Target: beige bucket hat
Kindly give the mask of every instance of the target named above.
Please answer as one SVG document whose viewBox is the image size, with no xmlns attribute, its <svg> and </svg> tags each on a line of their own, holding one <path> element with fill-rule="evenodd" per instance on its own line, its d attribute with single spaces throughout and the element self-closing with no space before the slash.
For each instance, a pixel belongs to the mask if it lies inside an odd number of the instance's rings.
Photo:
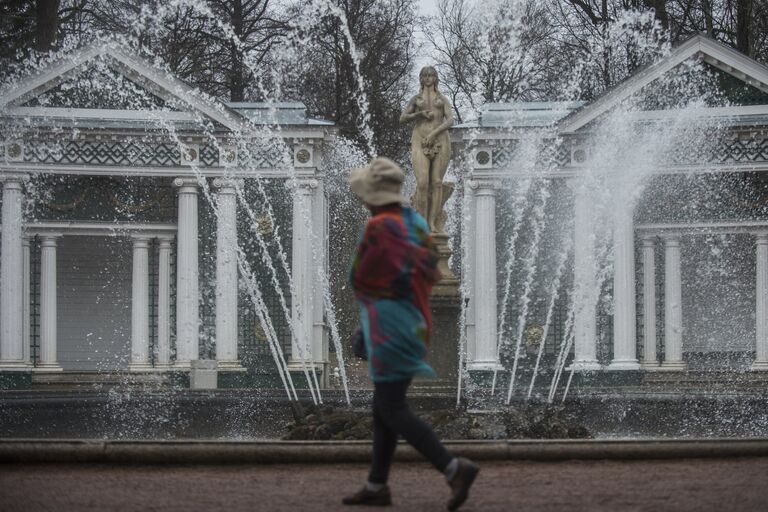
<svg viewBox="0 0 768 512">
<path fill-rule="evenodd" d="M 351 189 L 364 203 L 374 206 L 379 206 L 393 203 L 408 204 L 408 200 L 401 194 L 402 185 L 405 180 L 405 174 L 395 162 L 385 157 L 376 157 L 367 166 L 353 169 L 348 179 Z"/>
</svg>

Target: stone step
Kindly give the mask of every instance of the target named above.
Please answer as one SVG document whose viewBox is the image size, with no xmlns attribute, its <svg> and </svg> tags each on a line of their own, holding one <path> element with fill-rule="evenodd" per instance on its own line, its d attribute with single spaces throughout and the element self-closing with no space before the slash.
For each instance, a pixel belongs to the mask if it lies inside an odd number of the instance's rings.
<svg viewBox="0 0 768 512">
<path fill-rule="evenodd" d="M 126 386 L 149 387 L 168 387 L 171 383 L 170 375 L 161 372 L 153 373 L 90 372 L 62 372 L 58 373 L 32 373 L 32 389 L 68 389 L 89 388 L 95 386 Z"/>
</svg>

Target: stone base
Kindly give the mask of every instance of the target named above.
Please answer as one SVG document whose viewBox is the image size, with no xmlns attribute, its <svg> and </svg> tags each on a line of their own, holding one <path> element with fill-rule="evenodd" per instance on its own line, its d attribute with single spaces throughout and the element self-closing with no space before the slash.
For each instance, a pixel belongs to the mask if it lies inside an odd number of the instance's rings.
<svg viewBox="0 0 768 512">
<path fill-rule="evenodd" d="M 430 300 L 433 322 L 433 327 L 430 344 L 427 353 L 427 361 L 437 374 L 437 378 L 430 379 L 419 378 L 414 381 L 414 387 L 423 389 L 428 388 L 455 388 L 457 384 L 458 372 L 459 325 L 461 313 L 460 296 L 456 295 L 450 296 L 433 294 Z"/>
<path fill-rule="evenodd" d="M 570 366 L 565 369 L 567 371 L 583 372 L 592 371 L 598 371 L 603 369 L 599 362 L 595 361 L 574 361 Z"/>
<path fill-rule="evenodd" d="M 640 363 L 636 360 L 613 360 L 604 370 L 611 371 L 632 371 L 640 369 Z"/>
<path fill-rule="evenodd" d="M 40 373 L 52 373 L 63 372 L 63 368 L 59 364 L 55 363 L 42 363 L 32 369 L 33 372 Z"/>
<path fill-rule="evenodd" d="M 225 371 L 230 372 L 245 372 L 246 368 L 241 365 L 239 361 L 218 361 L 218 370 L 221 372 Z"/>
<path fill-rule="evenodd" d="M 195 360 L 191 362 L 190 377 L 190 389 L 217 389 L 217 379 L 218 375 L 217 364 L 216 360 Z"/>
<path fill-rule="evenodd" d="M 665 361 L 658 367 L 658 371 L 685 371 L 687 368 L 687 364 L 683 361 Z"/>
<path fill-rule="evenodd" d="M 155 367 L 148 363 L 130 363 L 128 369 L 130 372 L 141 373 L 152 372 L 157 371 Z"/>
</svg>

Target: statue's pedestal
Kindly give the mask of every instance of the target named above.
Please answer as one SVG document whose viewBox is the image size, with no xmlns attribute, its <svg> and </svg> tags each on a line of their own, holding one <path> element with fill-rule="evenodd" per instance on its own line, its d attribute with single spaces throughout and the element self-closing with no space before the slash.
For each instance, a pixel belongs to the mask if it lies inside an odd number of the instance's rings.
<svg viewBox="0 0 768 512">
<path fill-rule="evenodd" d="M 458 296 L 454 297 L 439 295 L 433 295 L 430 300 L 433 319 L 433 327 L 430 344 L 428 348 L 426 361 L 437 372 L 437 378 L 418 378 L 413 385 L 420 391 L 449 392 L 455 392 L 457 383 L 458 367 L 459 320 L 461 315 L 460 301 Z"/>
<path fill-rule="evenodd" d="M 449 243 L 449 238 L 447 234 L 437 233 L 433 237 L 439 258 L 438 263 L 438 269 L 443 277 L 435 286 L 432 292 L 432 296 L 456 297 L 457 304 L 460 302 L 459 281 L 453 273 L 448 265 L 448 261 L 452 253 Z"/>
<path fill-rule="evenodd" d="M 459 288 L 459 282 L 448 266 L 448 259 L 452 253 L 448 244 L 449 238 L 446 234 L 435 234 L 434 238 L 440 258 L 438 263 L 438 267 L 443 277 L 439 283 L 434 287 L 430 299 L 433 322 L 433 327 L 430 344 L 427 354 L 427 361 L 437 373 L 437 378 L 428 379 L 418 378 L 414 384 L 417 389 L 422 391 L 449 392 L 456 392 L 458 369 L 458 351 L 460 335 L 461 303 Z"/>
</svg>

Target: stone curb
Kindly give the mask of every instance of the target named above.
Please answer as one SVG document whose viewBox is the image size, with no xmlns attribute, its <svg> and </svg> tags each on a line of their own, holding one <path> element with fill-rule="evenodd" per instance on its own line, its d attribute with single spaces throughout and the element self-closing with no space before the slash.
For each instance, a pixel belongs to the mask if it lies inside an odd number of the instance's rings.
<svg viewBox="0 0 768 512">
<path fill-rule="evenodd" d="M 157 441 L 53 440 L 22 439 L 0 440 L 0 463 L 78 463 L 147 464 L 236 464 L 303 463 L 307 464 L 369 462 L 372 444 L 367 441 L 209 441 L 187 440 Z M 620 459 L 625 460 L 718 457 L 768 456 L 768 439 L 629 440 L 524 440 L 490 441 L 446 441 L 446 445 L 451 452 L 477 460 L 510 460 L 559 461 L 573 459 Z M 397 459 L 403 461 L 421 460 L 421 456 L 409 446 L 403 444 L 397 453 Z"/>
</svg>

